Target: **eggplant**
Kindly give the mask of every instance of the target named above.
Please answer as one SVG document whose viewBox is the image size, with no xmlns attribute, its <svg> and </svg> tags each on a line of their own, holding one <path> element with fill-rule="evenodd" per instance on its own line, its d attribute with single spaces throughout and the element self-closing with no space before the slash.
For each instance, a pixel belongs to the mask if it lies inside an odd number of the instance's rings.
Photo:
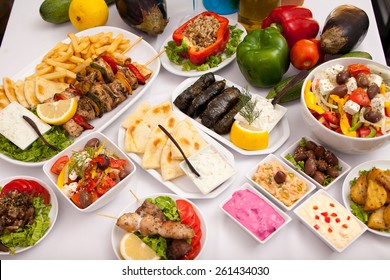
<svg viewBox="0 0 390 280">
<path fill-rule="evenodd" d="M 325 53 L 334 54 L 345 54 L 349 52 L 360 44 L 366 36 L 369 26 L 369 19 L 365 11 L 352 5 L 342 5 L 337 7 L 328 15 L 323 28 L 320 40 L 322 49 Z"/>
<path fill-rule="evenodd" d="M 213 99 L 207 106 L 205 110 L 201 115 L 201 123 L 207 127 L 212 128 L 216 122 L 226 114 L 229 110 L 231 108 L 237 104 L 239 100 L 241 93 L 237 88 L 232 86 L 224 89 L 222 93 Z"/>
<path fill-rule="evenodd" d="M 215 97 L 220 94 L 225 87 L 226 83 L 226 80 L 220 80 L 222 81 L 217 81 L 212 84 L 204 90 L 197 96 L 194 98 L 189 108 L 188 107 L 187 115 L 194 118 L 198 117 L 203 111 L 206 107 L 209 102 Z"/>
<path fill-rule="evenodd" d="M 116 0 L 116 7 L 122 20 L 128 25 L 132 27 L 147 33 L 152 36 L 156 36 L 162 33 L 168 23 L 166 4 L 166 0 Z"/>
</svg>

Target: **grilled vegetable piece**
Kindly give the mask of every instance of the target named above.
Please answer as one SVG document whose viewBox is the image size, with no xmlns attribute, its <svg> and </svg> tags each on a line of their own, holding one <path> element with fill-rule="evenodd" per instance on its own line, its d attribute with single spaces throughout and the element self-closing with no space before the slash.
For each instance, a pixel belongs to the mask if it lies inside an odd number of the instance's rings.
<svg viewBox="0 0 390 280">
<path fill-rule="evenodd" d="M 342 5 L 335 8 L 327 17 L 321 36 L 321 48 L 325 53 L 336 54 L 344 54 L 350 51 L 359 45 L 366 36 L 369 26 L 369 19 L 365 11 L 352 5 Z"/>
<path fill-rule="evenodd" d="M 213 73 L 210 72 L 203 75 L 197 80 L 191 86 L 186 89 L 179 95 L 178 95 L 174 101 L 174 103 L 182 112 L 186 113 L 194 98 L 198 95 L 205 89 L 213 83 L 215 82 L 215 78 Z"/>
<path fill-rule="evenodd" d="M 211 129 L 217 121 L 231 108 L 236 105 L 239 99 L 241 92 L 237 88 L 233 87 L 229 87 L 224 89 L 222 93 L 212 100 L 207 106 L 207 107 L 201 116 L 201 120 L 202 124 Z"/>
<path fill-rule="evenodd" d="M 203 111 L 206 107 L 209 102 L 218 95 L 220 94 L 225 87 L 226 83 L 226 80 L 220 80 L 222 81 L 217 81 L 212 84 L 199 94 L 199 95 L 194 98 L 189 108 L 188 107 L 187 115 L 188 115 L 194 118 L 198 117 Z"/>
<path fill-rule="evenodd" d="M 163 32 L 168 22 L 167 16 L 166 1 L 164 0 L 116 0 L 116 6 L 119 14 L 126 24 L 147 33 L 152 36 L 156 36 Z"/>
</svg>

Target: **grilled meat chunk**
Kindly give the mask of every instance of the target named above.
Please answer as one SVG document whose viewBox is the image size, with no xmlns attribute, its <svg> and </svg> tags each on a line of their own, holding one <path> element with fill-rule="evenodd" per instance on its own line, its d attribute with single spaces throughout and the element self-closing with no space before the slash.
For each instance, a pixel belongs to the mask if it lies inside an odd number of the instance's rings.
<svg viewBox="0 0 390 280">
<path fill-rule="evenodd" d="M 111 92 L 111 90 L 107 84 L 101 83 L 97 83 L 93 84 L 89 92 L 91 94 L 95 96 L 100 100 L 103 105 L 104 109 L 104 112 L 110 112 L 118 104 L 115 99 L 116 99 L 115 95 Z"/>
<path fill-rule="evenodd" d="M 88 120 L 92 120 L 96 118 L 96 116 L 94 108 L 93 108 L 91 103 L 84 97 L 83 97 L 79 99 L 76 113 L 82 116 L 86 119 Z"/>
<path fill-rule="evenodd" d="M 173 260 L 177 260 L 182 258 L 188 253 L 192 250 L 192 246 L 185 240 L 179 240 L 175 239 L 168 245 L 167 250 L 167 255 L 168 259 Z"/>
<path fill-rule="evenodd" d="M 114 81 L 108 85 L 110 88 L 113 94 L 116 96 L 118 103 L 120 103 L 127 99 L 128 91 L 125 85 L 118 79 L 114 79 Z"/>
<path fill-rule="evenodd" d="M 73 119 L 71 119 L 64 124 L 63 123 L 63 128 L 68 132 L 70 136 L 75 137 L 77 137 L 81 135 L 81 134 L 84 130 L 84 128 L 76 123 Z"/>
<path fill-rule="evenodd" d="M 118 69 L 118 72 L 122 73 L 127 80 L 133 90 L 137 89 L 139 85 L 136 77 L 135 76 L 128 67 L 120 67 L 122 68 Z"/>
<path fill-rule="evenodd" d="M 105 74 L 103 71 L 103 77 L 105 82 L 108 83 L 112 82 L 114 79 L 115 75 L 111 67 L 110 66 L 103 58 L 99 57 L 100 58 L 95 59 L 94 63 L 95 63 L 102 67 L 105 71 Z"/>
<path fill-rule="evenodd" d="M 135 213 L 139 214 L 141 216 L 150 215 L 156 218 L 158 218 L 162 220 L 162 221 L 166 221 L 166 218 L 162 210 L 156 205 L 152 203 L 147 200 L 145 200 L 142 205 L 138 208 L 136 209 Z"/>
</svg>

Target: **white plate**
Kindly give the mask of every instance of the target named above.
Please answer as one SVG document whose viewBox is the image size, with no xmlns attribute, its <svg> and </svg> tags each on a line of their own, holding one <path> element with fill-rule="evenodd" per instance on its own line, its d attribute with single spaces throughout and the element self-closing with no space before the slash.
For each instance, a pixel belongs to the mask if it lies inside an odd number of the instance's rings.
<svg viewBox="0 0 390 280">
<path fill-rule="evenodd" d="M 28 250 L 34 247 L 44 240 L 43 239 L 49 234 L 53 227 L 56 221 L 58 213 L 58 201 L 56 196 L 53 190 L 43 181 L 37 178 L 29 176 L 12 176 L 14 177 L 10 177 L 3 179 L 0 180 L 0 186 L 2 187 L 7 183 L 15 179 L 20 179 L 33 180 L 39 183 L 49 192 L 50 196 L 50 202 L 52 206 L 49 213 L 50 223 L 50 225 L 46 232 L 33 246 L 23 247 L 17 247 L 15 253 L 20 253 Z M 9 255 L 9 252 L 1 252 L 0 250 L 0 255 Z"/>
<path fill-rule="evenodd" d="M 160 59 L 156 59 L 147 66 L 153 73 L 151 77 L 147 80 L 145 85 L 140 85 L 138 89 L 133 91 L 132 95 L 110 112 L 105 113 L 101 118 L 97 118 L 89 123 L 95 128 L 92 130 L 87 130 L 83 132 L 81 136 L 85 136 L 95 131 L 101 131 L 107 127 L 123 113 L 145 93 L 157 76 L 160 70 Z M 142 64 L 147 62 L 151 58 L 157 54 L 157 53 L 151 45 L 145 41 L 143 39 L 133 47 L 126 53 L 132 60 Z M 125 39 L 129 39 L 133 43 L 139 36 L 122 29 L 114 27 L 103 26 L 89 29 L 83 31 L 75 34 L 77 36 L 87 36 L 96 34 L 102 32 L 112 32 L 114 37 L 119 34 L 123 34 Z M 40 63 L 44 55 L 31 62 L 31 63 L 21 71 L 13 77 L 14 80 L 21 79 L 34 73 L 35 66 Z M 25 162 L 13 159 L 5 155 L 0 153 L 0 158 L 17 165 L 30 167 L 41 166 L 47 161 L 37 162 Z M 62 41 L 65 43 L 70 43 L 70 39 L 68 38 Z M 78 137 L 74 140 L 77 141 Z"/>
<path fill-rule="evenodd" d="M 191 71 L 183 71 L 181 65 L 175 65 L 177 64 L 171 62 L 167 56 L 165 52 L 160 56 L 160 57 L 162 65 L 166 70 L 176 75 L 180 76 L 189 77 L 193 77 L 200 76 L 208 72 L 215 72 L 223 68 L 233 61 L 234 61 L 236 57 L 236 53 L 235 53 L 230 57 L 221 62 L 218 66 L 212 68 L 205 71 L 189 70 Z M 243 32 L 241 35 L 241 41 L 245 37 L 247 33 L 244 27 L 239 23 L 233 20 L 229 20 L 229 25 L 237 25 L 237 28 L 241 29 Z M 170 35 L 164 42 L 160 51 L 164 50 L 167 45 L 169 41 L 173 41 L 172 37 Z"/>
<path fill-rule="evenodd" d="M 369 170 L 373 167 L 376 167 L 380 169 L 385 170 L 390 169 L 390 160 L 371 160 L 373 161 L 368 161 L 361 164 L 352 169 L 346 177 L 343 184 L 342 191 L 342 196 L 344 204 L 348 211 L 352 213 L 351 211 L 350 204 L 351 200 L 350 199 L 350 181 L 354 179 L 355 178 L 359 177 L 359 171 L 368 170 Z M 368 230 L 375 234 L 386 237 L 390 237 L 390 233 L 388 232 L 381 231 L 368 228 Z"/>
<path fill-rule="evenodd" d="M 220 135 L 205 126 L 200 122 L 200 118 L 197 118 L 194 122 L 196 126 L 211 136 L 227 146 L 232 149 L 241 154 L 246 155 L 260 155 L 273 153 L 275 151 L 288 139 L 290 134 L 290 130 L 288 120 L 286 117 L 282 117 L 275 127 L 270 131 L 269 138 L 269 145 L 266 149 L 251 151 L 242 149 L 233 144 L 230 140 L 229 134 Z M 194 83 L 200 77 L 193 77 L 185 80 L 176 87 L 172 94 L 172 101 L 171 99 L 173 110 L 179 115 L 189 117 L 180 110 L 180 109 L 176 107 L 174 103 L 173 103 L 177 96 L 181 94 L 184 90 Z M 220 76 L 215 75 L 215 80 L 218 81 L 225 79 L 226 81 L 226 87 L 234 86 L 239 89 L 243 88 L 242 87 Z M 281 111 L 283 115 L 287 112 L 286 108 L 276 103 L 275 108 Z"/>
<path fill-rule="evenodd" d="M 292 167 L 298 172 L 304 176 L 318 187 L 325 190 L 336 184 L 351 168 L 347 163 L 342 160 L 341 160 L 339 156 L 337 156 L 339 162 L 337 166 L 341 167 L 341 172 L 331 183 L 326 186 L 323 186 L 320 184 L 315 180 L 304 172 L 296 168 L 290 161 L 286 159 L 286 155 L 291 154 L 289 155 L 294 155 L 294 153 L 299 144 L 303 137 L 304 138 L 308 141 L 312 141 L 318 145 L 320 144 L 315 140 L 307 136 L 302 136 L 293 144 L 283 152 L 282 152 L 281 156 L 284 161 Z M 324 146 L 324 148 L 330 151 L 327 147 Z"/>
<path fill-rule="evenodd" d="M 211 199 L 219 195 L 229 187 L 232 183 L 236 177 L 237 173 L 211 192 L 205 195 L 199 189 L 195 184 L 188 176 L 184 175 L 172 180 L 168 181 L 164 181 L 161 175 L 157 170 L 153 169 L 145 169 L 148 173 L 169 189 L 178 195 L 184 197 L 188 199 Z M 214 146 L 221 154 L 225 156 L 226 160 L 235 168 L 234 155 L 212 138 L 205 133 L 201 131 L 199 131 L 200 134 L 205 141 L 210 144 Z M 118 134 L 118 146 L 125 152 L 125 146 L 124 142 L 126 129 L 120 126 Z M 135 153 L 127 153 L 128 156 L 141 167 L 142 157 Z"/>
<path fill-rule="evenodd" d="M 203 214 L 197 206 L 192 202 L 182 197 L 178 196 L 174 194 L 166 193 L 158 193 L 150 195 L 140 198 L 142 202 L 147 198 L 155 198 L 159 196 L 166 196 L 170 197 L 174 200 L 183 199 L 190 203 L 193 207 L 199 218 L 201 222 L 202 236 L 200 241 L 201 243 L 201 249 L 195 259 L 198 259 L 204 250 L 206 245 L 207 235 L 207 228 L 206 221 Z M 125 233 L 125 231 L 117 226 L 115 221 L 112 228 L 111 237 L 111 241 L 114 252 L 118 259 L 122 259 L 119 249 L 119 245 L 121 239 Z M 131 203 L 120 212 L 118 216 L 119 218 L 123 213 L 134 212 L 140 205 L 137 200 L 133 199 Z"/>
</svg>

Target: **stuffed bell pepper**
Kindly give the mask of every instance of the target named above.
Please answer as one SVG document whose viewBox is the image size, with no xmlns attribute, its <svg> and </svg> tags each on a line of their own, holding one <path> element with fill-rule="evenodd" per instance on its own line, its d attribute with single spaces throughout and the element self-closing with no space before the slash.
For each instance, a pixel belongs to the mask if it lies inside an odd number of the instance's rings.
<svg viewBox="0 0 390 280">
<path fill-rule="evenodd" d="M 186 57 L 195 65 L 203 64 L 211 55 L 217 55 L 223 52 L 229 39 L 230 32 L 228 19 L 210 11 L 205 11 L 186 22 L 173 32 L 173 39 L 177 46 L 183 45 L 187 47 L 182 51 L 182 56 Z"/>
<path fill-rule="evenodd" d="M 311 11 L 305 7 L 292 5 L 286 5 L 277 7 L 263 20 L 262 27 L 263 29 L 271 26 L 276 28 L 282 33 L 286 40 L 290 49 L 299 39 L 306 39 L 315 38 L 317 35 L 319 30 L 319 26 L 318 22 L 314 19 Z"/>
<path fill-rule="evenodd" d="M 255 87 L 269 87 L 274 85 L 281 80 L 283 75 L 288 69 L 290 64 L 289 55 L 289 49 L 286 41 L 279 31 L 274 28 L 270 27 L 268 28 L 255 30 L 249 33 L 237 47 L 237 61 L 240 71 L 251 85 Z"/>
</svg>

